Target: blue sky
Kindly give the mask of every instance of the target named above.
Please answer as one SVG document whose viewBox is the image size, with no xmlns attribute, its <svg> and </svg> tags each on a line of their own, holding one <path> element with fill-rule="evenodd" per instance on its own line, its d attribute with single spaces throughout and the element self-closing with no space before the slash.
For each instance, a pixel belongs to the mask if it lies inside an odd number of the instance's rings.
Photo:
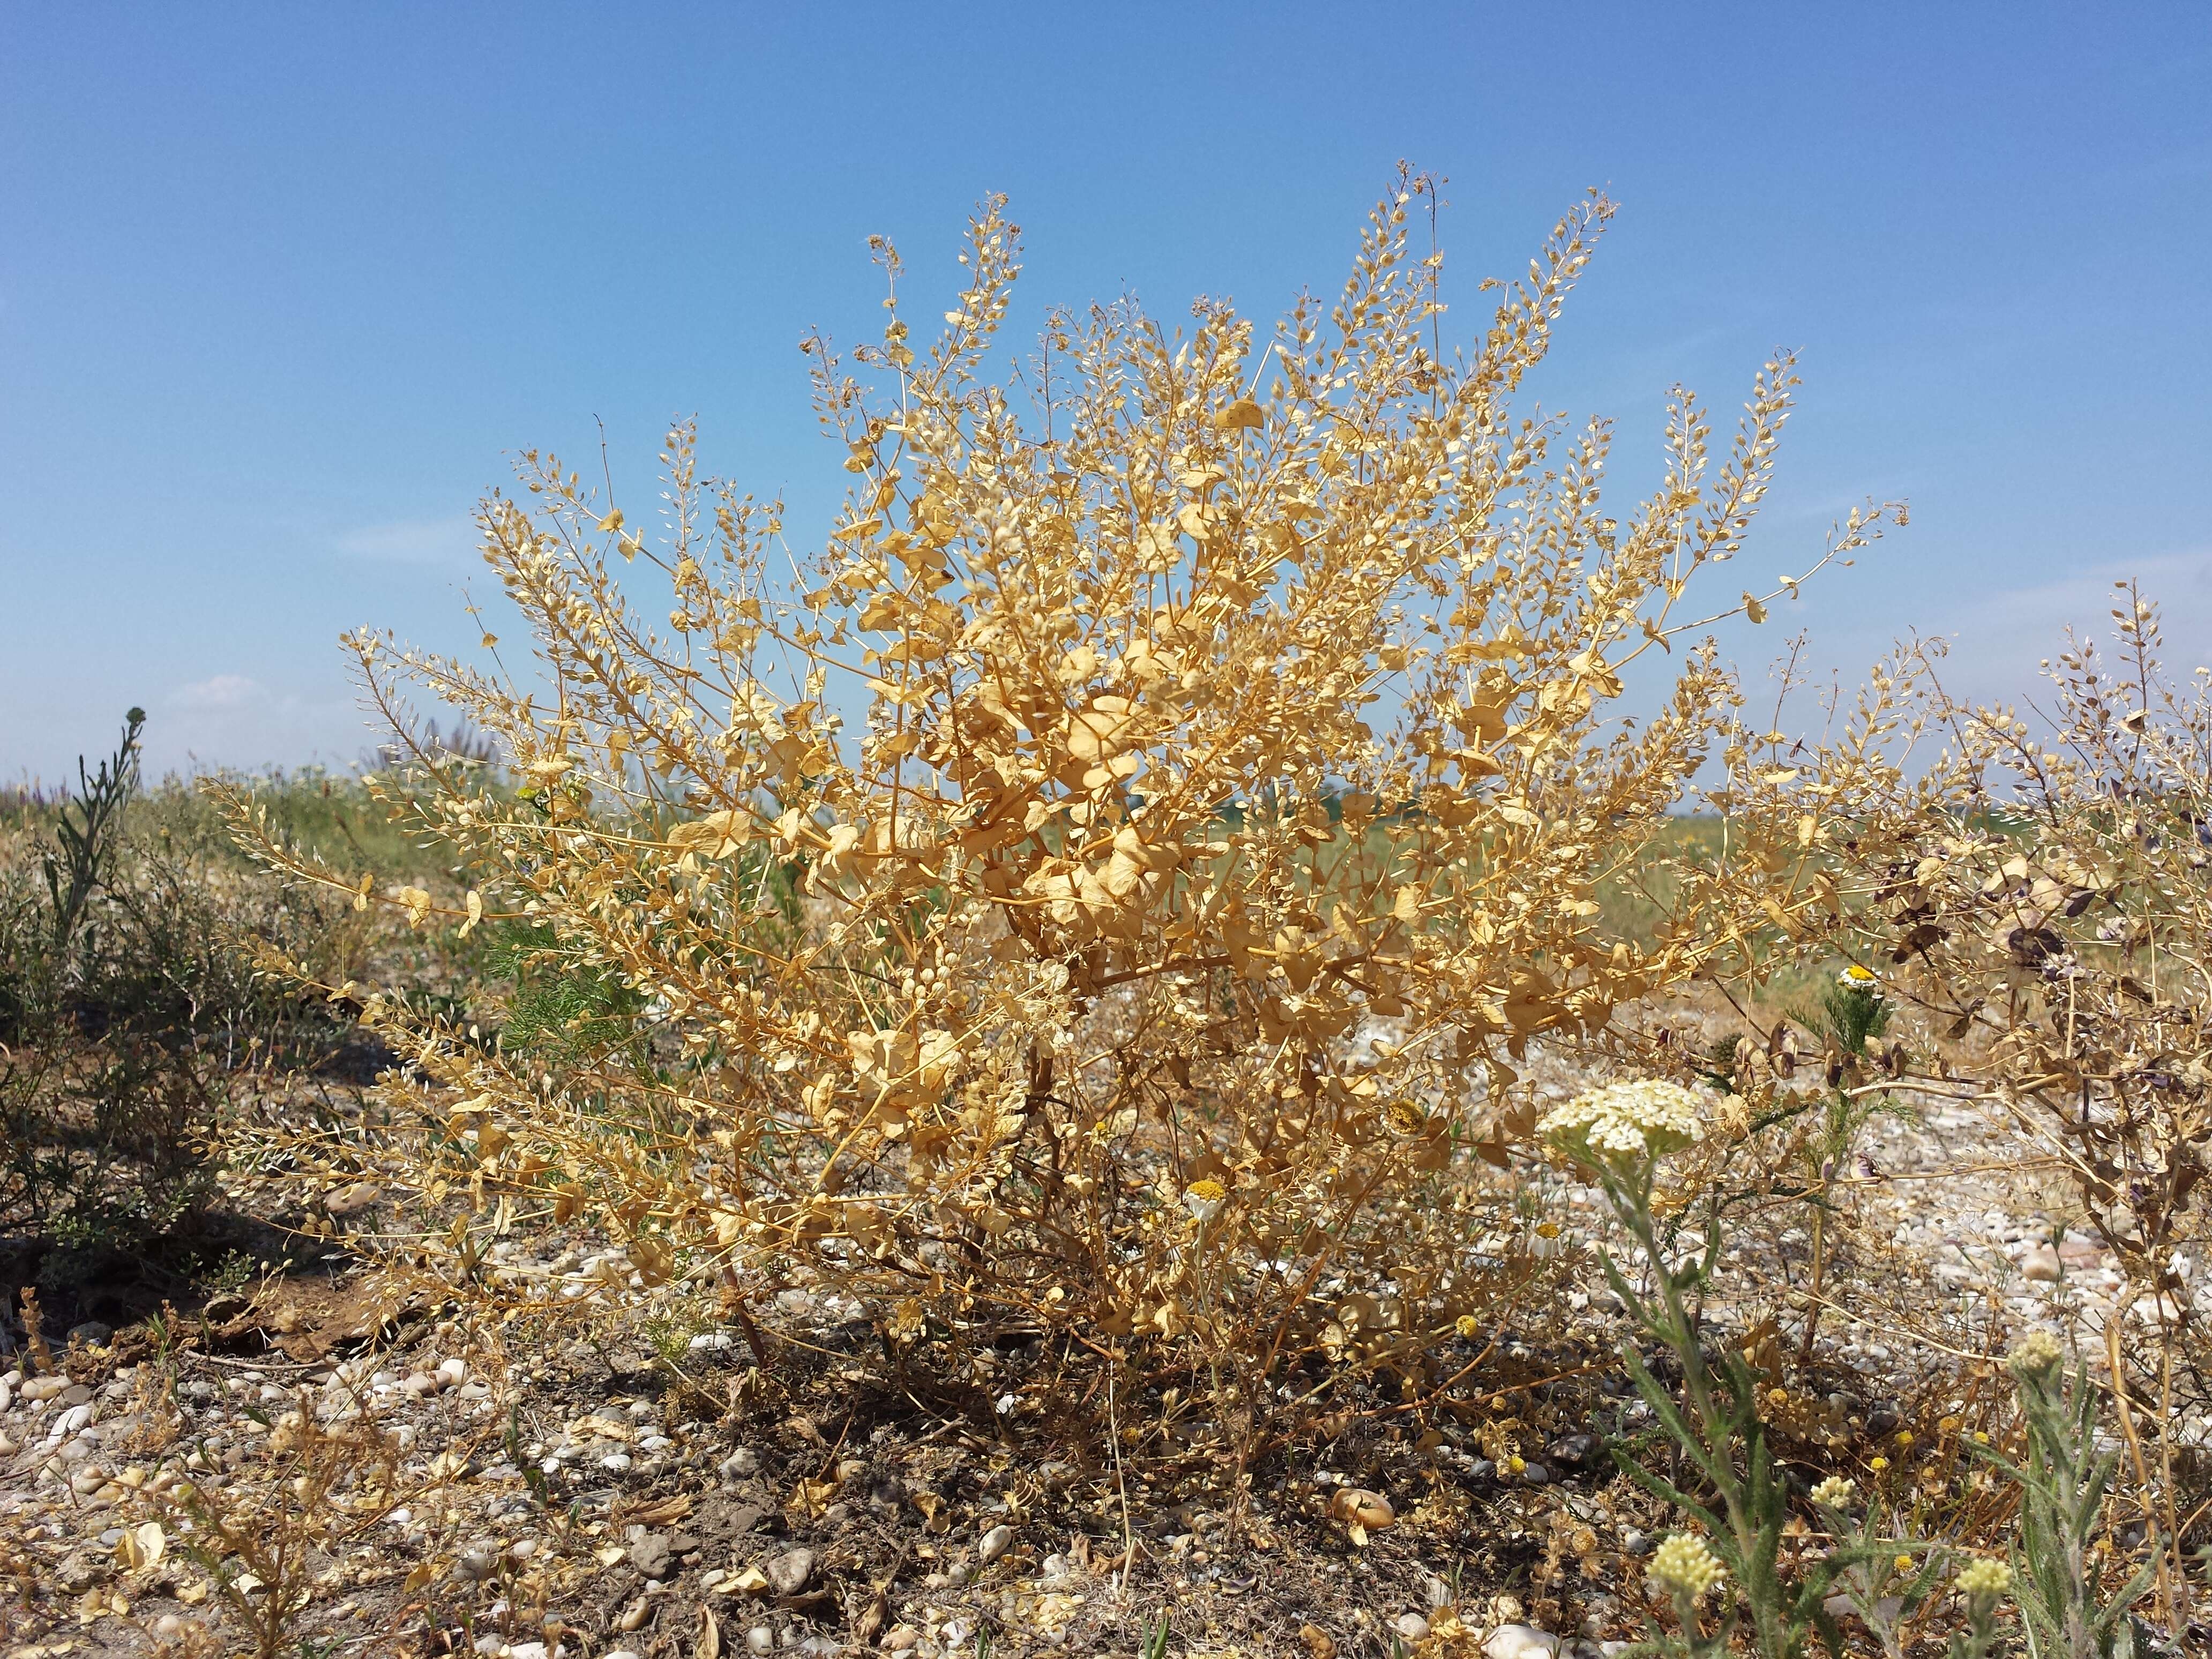
<svg viewBox="0 0 2212 1659">
<path fill-rule="evenodd" d="M 1960 676 L 1987 690 L 2026 689 L 2066 619 L 2097 619 L 2111 575 L 2140 571 L 2168 601 L 2174 657 L 2212 653 L 2212 6 L 2178 5 L 1587 5 L 60 6 L 5 1 L 0 34 L 0 777 L 59 776 L 143 702 L 155 767 L 349 762 L 370 741 L 333 641 L 365 623 L 432 646 L 465 647 L 464 584 L 484 590 L 465 515 L 522 446 L 591 451 L 602 418 L 633 501 L 668 417 L 696 412 L 708 461 L 820 526 L 845 477 L 810 422 L 797 338 L 814 324 L 851 339 L 880 319 L 866 236 L 890 234 L 921 288 L 952 288 L 960 225 L 977 197 L 1005 190 L 1027 235 L 1027 304 L 1136 293 L 1164 316 L 1211 292 L 1264 315 L 1342 276 L 1362 214 L 1401 155 L 1445 175 L 1453 322 L 1478 330 L 1477 277 L 1513 272 L 1584 186 L 1603 185 L 1623 209 L 1531 397 L 1620 420 L 1622 488 L 1649 479 L 1666 391 L 1678 379 L 1729 412 L 1775 345 L 1800 347 L 1807 384 L 1777 495 L 1742 574 L 1802 568 L 1832 515 L 1861 495 L 1910 497 L 1912 528 L 1776 620 L 1813 629 L 1815 658 L 1855 671 L 1905 626 L 1956 635 Z M 1756 682 L 1784 628 L 1729 641 Z"/>
</svg>

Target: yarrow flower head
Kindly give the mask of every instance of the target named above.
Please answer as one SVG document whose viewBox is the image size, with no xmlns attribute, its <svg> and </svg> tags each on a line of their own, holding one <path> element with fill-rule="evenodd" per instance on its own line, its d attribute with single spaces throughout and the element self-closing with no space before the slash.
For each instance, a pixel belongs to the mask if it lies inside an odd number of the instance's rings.
<svg viewBox="0 0 2212 1659">
<path fill-rule="evenodd" d="M 1832 1475 L 1824 1479 L 1812 1488 L 1810 1497 L 1814 1505 L 1841 1511 L 1852 1502 L 1856 1495 L 1855 1482 L 1847 1478 Z"/>
<path fill-rule="evenodd" d="M 1584 1163 L 1624 1164 L 1658 1157 L 1698 1142 L 1704 1135 L 1708 1103 L 1705 1097 L 1684 1086 L 1658 1079 L 1611 1084 L 1586 1092 L 1547 1115 L 1536 1126 L 1540 1137 L 1570 1157 Z"/>
<path fill-rule="evenodd" d="M 2012 1583 L 2012 1571 L 2005 1563 L 1985 1558 L 1971 1561 L 1956 1573 L 1954 1587 L 1961 1594 L 1970 1596 L 2001 1596 L 2008 1592 Z"/>
<path fill-rule="evenodd" d="M 2028 1333 L 2008 1356 L 2007 1365 L 2016 1376 L 2027 1380 L 2036 1380 L 2046 1376 L 2063 1362 L 2063 1352 L 2056 1337 L 2047 1330 L 2037 1329 Z"/>
<path fill-rule="evenodd" d="M 1704 1540 L 1694 1535 L 1678 1534 L 1666 1538 L 1655 1551 L 1649 1571 L 1650 1583 L 1664 1594 L 1684 1595 L 1693 1601 L 1702 1597 L 1724 1580 L 1725 1571 Z"/>
<path fill-rule="evenodd" d="M 1191 1183 L 1182 1194 L 1184 1206 L 1200 1224 L 1209 1223 L 1218 1215 L 1225 1201 L 1227 1190 L 1219 1182 L 1208 1178 L 1202 1178 Z"/>
</svg>

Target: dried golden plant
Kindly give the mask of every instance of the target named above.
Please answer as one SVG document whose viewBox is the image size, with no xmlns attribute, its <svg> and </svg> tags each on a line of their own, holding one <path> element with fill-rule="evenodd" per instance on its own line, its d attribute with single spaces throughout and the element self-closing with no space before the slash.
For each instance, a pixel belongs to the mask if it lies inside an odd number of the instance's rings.
<svg viewBox="0 0 2212 1659">
<path fill-rule="evenodd" d="M 2116 587 L 2114 658 L 2079 639 L 2045 667 L 2050 706 L 1978 707 L 1945 691 L 1936 653 L 1911 648 L 1877 672 L 1838 741 L 1747 778 L 1730 806 L 1780 841 L 1793 823 L 1808 854 L 1784 906 L 1796 939 L 1782 946 L 1827 961 L 1845 954 L 1911 1023 L 1877 1065 L 1830 1054 L 1835 1081 L 1856 1093 L 1896 1089 L 1990 1103 L 2073 1182 L 2084 1221 L 2117 1255 L 2129 1285 L 2106 1328 L 2115 1387 L 2131 1367 L 2145 1376 L 2161 1449 L 2157 1480 L 2137 1455 L 2138 1495 L 2155 1502 L 2169 1543 L 2180 1534 L 2172 1469 L 2178 1358 L 2196 1397 L 2184 1413 L 2212 1407 L 2195 1275 L 2208 1240 L 2204 1187 L 2212 1131 L 2212 679 L 2204 667 L 2178 681 L 2161 666 L 2158 611 L 2131 582 Z M 2130 1316 L 2157 1340 L 2145 1346 L 2120 1335 Z M 2177 1548 L 2172 1585 L 2186 1585 Z M 2135 1436 L 2122 1393 L 2120 1426 Z"/>
<path fill-rule="evenodd" d="M 610 987 L 559 1060 L 352 987 L 410 1064 L 386 1092 L 437 1124 L 416 1173 L 605 1217 L 648 1279 L 802 1256 L 897 1303 L 894 1340 L 945 1312 L 1179 1340 L 1269 1368 L 1310 1339 L 1315 1287 L 1355 1267 L 1395 1271 L 1401 1295 L 1379 1314 L 1414 1347 L 1451 1326 L 1471 1292 L 1449 1205 L 1408 1205 L 1456 1155 L 1502 1156 L 1534 1116 L 1513 1085 L 1526 1045 L 1602 1032 L 1617 1006 L 1708 972 L 1771 921 L 1786 853 L 1742 840 L 1705 860 L 1668 823 L 1732 727 L 1740 696 L 1705 629 L 1761 597 L 1691 609 L 1692 582 L 1736 554 L 1768 483 L 1796 378 L 1787 358 L 1766 365 L 1725 459 L 1686 392 L 1670 408 L 1664 483 L 1623 523 L 1600 506 L 1610 431 L 1510 411 L 1612 209 L 1593 196 L 1564 220 L 1471 352 L 1443 353 L 1440 259 L 1407 245 L 1430 182 L 1407 174 L 1373 214 L 1336 302 L 1301 299 L 1265 345 L 1225 302 L 1200 301 L 1182 333 L 1125 304 L 1054 313 L 1009 386 L 988 378 L 1018 269 L 1018 234 L 994 201 L 970 227 L 966 285 L 927 349 L 908 334 L 898 256 L 880 244 L 889 320 L 849 366 L 809 338 L 817 406 L 854 483 L 823 550 L 781 580 L 783 513 L 699 475 L 688 426 L 672 434 L 657 531 L 544 454 L 525 454 L 522 493 L 483 505 L 484 556 L 535 635 L 536 682 L 354 636 L 362 680 L 404 734 L 410 691 L 453 706 L 513 757 L 519 789 L 427 744 L 376 785 L 408 829 L 461 848 L 474 881 L 463 901 L 320 864 L 258 828 L 249 799 L 231 798 L 241 835 L 277 868 L 437 921 L 508 928 L 536 965 Z M 1662 863 L 1672 908 L 1646 928 L 1608 921 L 1600 889 Z M 617 575 L 651 568 L 673 587 L 665 626 L 639 611 Z M 1624 673 L 1671 672 L 1643 720 L 1623 718 Z M 1814 569 L 1878 535 L 1887 508 L 1843 523 Z"/>
<path fill-rule="evenodd" d="M 404 1474 L 398 1441 L 368 1422 L 356 1395 L 350 1420 L 325 1425 L 313 1394 L 304 1389 L 270 1428 L 266 1467 L 233 1482 L 161 1480 L 143 1494 L 151 1512 L 173 1523 L 176 1547 L 209 1574 L 209 1584 L 258 1659 L 270 1659 L 301 1643 L 300 1625 L 317 1595 L 334 1583 L 343 1565 L 339 1553 L 368 1537 L 404 1501 L 416 1500 L 441 1477 L 411 1480 Z M 156 1559 L 164 1537 L 158 1522 L 149 1528 Z"/>
</svg>

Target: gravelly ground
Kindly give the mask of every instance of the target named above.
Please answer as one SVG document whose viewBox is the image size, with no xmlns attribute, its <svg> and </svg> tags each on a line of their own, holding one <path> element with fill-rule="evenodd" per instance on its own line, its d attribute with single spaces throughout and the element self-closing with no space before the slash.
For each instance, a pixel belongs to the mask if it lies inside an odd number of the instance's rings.
<svg viewBox="0 0 2212 1659">
<path fill-rule="evenodd" d="M 248 1651 L 163 1490 L 185 1479 L 230 1504 L 296 1476 L 303 1417 L 342 1437 L 370 1425 L 387 1437 L 398 1487 L 374 1494 L 335 1481 L 324 1517 L 338 1531 L 307 1560 L 310 1605 L 284 1653 L 641 1656 L 755 1652 L 1135 1652 L 1164 1614 L 1173 1651 L 1224 1655 L 1443 1653 L 1607 1643 L 1638 1633 L 1640 1558 L 1667 1518 L 1612 1470 L 1600 1442 L 1640 1426 L 1617 1365 L 1611 1293 L 1580 1243 L 1602 1236 L 1592 1194 L 1528 1173 L 1560 1233 L 1480 1243 L 1558 1257 L 1559 1310 L 1537 1328 L 1504 1331 L 1472 1384 L 1493 1400 L 1411 1425 L 1348 1413 L 1259 1468 L 1247 1510 L 1224 1500 L 1215 1454 L 1161 1431 L 1124 1468 L 1055 1443 L 1042 1431 L 1065 1358 L 1038 1344 L 1003 1352 L 977 1395 L 1018 1402 L 1003 1413 L 885 1375 L 870 1310 L 802 1282 L 783 1289 L 768 1321 L 778 1359 L 765 1384 L 728 1330 L 647 1345 L 660 1299 L 632 1289 L 621 1253 L 580 1231 L 506 1240 L 488 1268 L 503 1296 L 581 1315 L 542 1340 L 457 1318 L 434 1295 L 369 1272 L 272 1284 L 216 1316 L 166 1358 L 137 1330 L 104 1350 L 77 1348 L 63 1376 L 0 1376 L 0 1560 L 18 1593 L 0 1612 L 7 1657 Z M 1831 1301 L 1784 1447 L 1803 1474 L 1936 1455 L 1940 1426 L 1900 1449 L 1896 1437 L 1968 1407 L 1971 1361 L 2045 1323 L 2099 1352 L 2120 1276 L 2093 1242 L 2064 1230 L 2065 1189 L 1978 1107 L 1945 1106 L 1869 1126 L 1823 1283 Z M 1723 1328 L 1755 1340 L 1778 1285 L 1808 1288 L 1811 1249 L 1798 1212 L 1777 1212 L 1731 1239 L 1713 1315 Z M 1328 1512 L 1340 1490 L 1372 1491 L 1395 1512 L 1362 1546 Z M 1583 1079 L 1559 1059 L 1539 1061 L 1539 1086 L 1562 1098 Z M 148 1516 L 164 1522 L 159 1561 L 129 1560 Z M 2185 1442 L 2212 1439 L 2201 1414 L 2175 1425 Z"/>
</svg>

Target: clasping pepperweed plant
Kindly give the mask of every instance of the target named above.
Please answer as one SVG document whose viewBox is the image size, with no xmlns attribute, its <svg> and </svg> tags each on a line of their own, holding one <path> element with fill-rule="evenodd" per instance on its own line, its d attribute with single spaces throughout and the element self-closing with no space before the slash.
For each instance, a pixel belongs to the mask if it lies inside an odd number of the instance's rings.
<svg viewBox="0 0 2212 1659">
<path fill-rule="evenodd" d="M 1600 503 L 1610 433 L 1510 411 L 1613 207 L 1594 196 L 1567 217 L 1468 349 L 1441 349 L 1442 261 L 1408 249 L 1407 216 L 1432 186 L 1407 174 L 1373 214 L 1336 301 L 1301 299 L 1270 337 L 1217 300 L 1174 331 L 1128 303 L 1051 313 L 1034 357 L 1010 367 L 994 356 L 1019 265 L 1018 233 L 993 201 L 969 229 L 965 283 L 933 343 L 912 331 L 904 264 L 884 244 L 885 326 L 848 359 L 809 338 L 817 409 L 853 484 L 826 539 L 794 552 L 782 508 L 701 475 L 689 427 L 670 435 L 659 524 L 538 451 L 479 516 L 485 558 L 534 635 L 534 680 L 353 637 L 362 679 L 408 744 L 410 689 L 452 705 L 513 761 L 512 788 L 425 741 L 374 784 L 405 826 L 461 849 L 469 886 L 452 897 L 317 862 L 263 831 L 249 797 L 229 797 L 240 836 L 287 874 L 402 907 L 418 926 L 524 918 L 568 963 L 635 998 L 623 1038 L 567 1054 L 489 1039 L 368 990 L 364 1012 L 411 1063 L 384 1091 L 396 1117 L 457 1127 L 426 1139 L 418 1180 L 462 1179 L 605 1220 L 650 1279 L 810 1267 L 871 1297 L 908 1332 L 1011 1319 L 1118 1352 L 1144 1342 L 1214 1378 L 1213 1420 L 1254 1423 L 1330 1318 L 1316 1287 L 1343 1274 L 1389 1274 L 1407 1311 L 1382 1358 L 1407 1370 L 1474 1305 L 1450 1206 L 1407 1203 L 1477 1148 L 1499 1160 L 1534 1120 L 1516 1065 L 1529 1044 L 1601 1033 L 1620 1006 L 1686 982 L 1768 922 L 1779 852 L 1742 842 L 1707 859 L 1668 830 L 1739 702 L 1707 624 L 1764 607 L 1760 596 L 1692 598 L 1741 547 L 1768 483 L 1796 378 L 1787 358 L 1766 366 L 1725 459 L 1686 393 L 1669 413 L 1665 482 L 1626 519 Z M 1600 888 L 1660 861 L 1674 907 L 1654 930 L 1608 923 Z M 1668 662 L 1673 679 L 1644 720 L 1620 719 L 1625 674 Z M 1806 568 L 1849 556 L 1893 514 L 1855 511 Z M 1195 1249 L 1183 1194 L 1210 1209 Z"/>
</svg>

